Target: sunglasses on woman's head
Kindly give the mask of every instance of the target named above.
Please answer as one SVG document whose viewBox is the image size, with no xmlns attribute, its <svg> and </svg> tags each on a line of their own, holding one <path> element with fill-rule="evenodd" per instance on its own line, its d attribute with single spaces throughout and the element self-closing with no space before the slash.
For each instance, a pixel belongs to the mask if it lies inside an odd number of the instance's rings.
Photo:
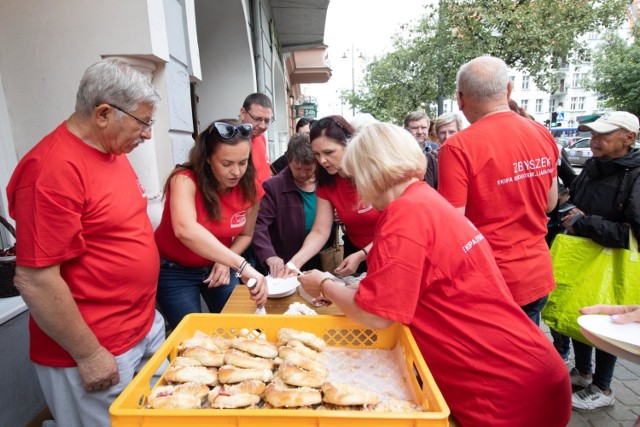
<svg viewBox="0 0 640 427">
<path fill-rule="evenodd" d="M 252 125 L 248 124 L 232 125 L 227 123 L 219 122 L 214 122 L 214 126 L 221 138 L 226 139 L 231 139 L 238 133 L 242 137 L 247 139 L 251 137 L 252 133 Z"/>
<path fill-rule="evenodd" d="M 338 121 L 331 117 L 325 117 L 319 120 L 313 120 L 309 125 L 311 129 L 317 126 L 321 129 L 325 129 L 332 123 L 338 126 L 345 134 L 345 136 L 350 137 L 351 135 L 349 131 Z"/>
</svg>

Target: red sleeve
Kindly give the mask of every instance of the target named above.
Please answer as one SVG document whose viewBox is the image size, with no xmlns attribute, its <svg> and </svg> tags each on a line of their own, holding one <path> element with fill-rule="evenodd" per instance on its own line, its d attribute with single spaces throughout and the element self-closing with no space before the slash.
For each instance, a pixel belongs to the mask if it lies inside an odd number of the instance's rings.
<svg viewBox="0 0 640 427">
<path fill-rule="evenodd" d="M 438 179 L 438 192 L 455 207 L 462 207 L 467 205 L 469 186 L 470 168 L 465 154 L 462 149 L 446 144 L 440 149 L 438 158 L 439 166 L 438 170 L 439 174 Z"/>
<path fill-rule="evenodd" d="M 17 235 L 16 240 L 21 243 L 17 246 L 17 265 L 31 267 L 44 267 L 58 264 L 77 257 L 87 249 L 82 233 L 82 193 L 80 189 L 82 184 L 78 182 L 76 174 L 64 167 L 66 164 L 56 168 L 42 169 L 39 182 L 57 182 L 58 189 L 34 182 L 16 189 L 11 195 L 11 213 L 18 225 L 16 229 Z M 25 167 L 20 170 L 23 177 L 37 174 L 34 170 Z"/>
<path fill-rule="evenodd" d="M 378 235 L 367 261 L 369 268 L 366 276 L 361 282 L 355 297 L 355 301 L 361 309 L 381 317 L 406 324 L 412 323 L 420 295 L 421 284 L 423 280 L 423 272 L 426 254 L 423 246 L 406 238 L 393 235 Z"/>
<path fill-rule="evenodd" d="M 327 190 L 326 186 L 324 186 L 318 185 L 316 188 L 316 196 L 317 198 L 321 198 L 325 200 L 328 200 L 327 194 Z"/>
</svg>

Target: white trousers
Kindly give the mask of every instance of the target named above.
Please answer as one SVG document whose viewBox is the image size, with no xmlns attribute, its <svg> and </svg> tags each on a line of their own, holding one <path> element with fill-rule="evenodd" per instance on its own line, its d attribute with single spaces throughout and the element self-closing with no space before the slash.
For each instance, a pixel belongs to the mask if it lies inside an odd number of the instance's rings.
<svg viewBox="0 0 640 427">
<path fill-rule="evenodd" d="M 116 357 L 120 379 L 119 383 L 106 390 L 95 392 L 87 392 L 82 384 L 77 367 L 65 368 L 50 367 L 34 364 L 45 399 L 58 427 L 110 427 L 109 407 L 116 398 L 132 380 L 135 375 L 158 349 L 165 339 L 165 328 L 163 316 L 156 310 L 154 321 L 150 332 L 130 350 Z M 166 368 L 168 362 L 165 361 L 156 374 L 156 381 Z"/>
</svg>

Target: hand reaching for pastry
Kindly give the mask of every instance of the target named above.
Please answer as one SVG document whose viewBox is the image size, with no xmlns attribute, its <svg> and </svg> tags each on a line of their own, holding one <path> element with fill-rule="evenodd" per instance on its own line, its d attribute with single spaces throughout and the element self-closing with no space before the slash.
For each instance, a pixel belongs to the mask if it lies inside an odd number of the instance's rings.
<svg viewBox="0 0 640 427">
<path fill-rule="evenodd" d="M 76 360 L 78 367 L 78 371 L 84 387 L 89 392 L 102 391 L 119 383 L 119 373 L 117 363 L 115 357 L 108 351 L 104 347 L 100 346 L 98 350 L 88 357 Z"/>
</svg>

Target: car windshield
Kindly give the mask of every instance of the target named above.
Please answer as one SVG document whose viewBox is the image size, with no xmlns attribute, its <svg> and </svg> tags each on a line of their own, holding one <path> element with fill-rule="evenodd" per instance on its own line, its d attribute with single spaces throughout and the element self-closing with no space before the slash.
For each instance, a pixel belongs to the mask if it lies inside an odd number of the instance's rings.
<svg viewBox="0 0 640 427">
<path fill-rule="evenodd" d="M 590 147 L 589 142 L 590 144 L 590 138 L 585 138 L 587 139 L 583 139 L 576 142 L 571 148 L 588 148 Z"/>
</svg>

